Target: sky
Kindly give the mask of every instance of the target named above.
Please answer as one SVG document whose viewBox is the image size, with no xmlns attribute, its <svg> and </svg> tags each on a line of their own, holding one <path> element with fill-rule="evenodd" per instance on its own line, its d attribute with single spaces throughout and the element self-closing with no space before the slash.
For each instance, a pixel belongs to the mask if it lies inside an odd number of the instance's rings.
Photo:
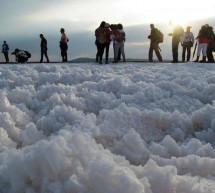
<svg viewBox="0 0 215 193">
<path fill-rule="evenodd" d="M 174 25 L 181 24 L 184 28 L 188 25 L 193 25 L 192 29 L 196 36 L 202 24 L 208 23 L 214 27 L 215 19 L 215 15 L 214 11 L 215 3 L 213 0 L 206 0 L 203 2 L 200 0 L 196 0 L 195 3 L 191 0 L 156 0 L 152 1 L 140 0 L 111 0 L 107 1 L 103 0 L 43 0 L 14 0 L 6 1 L 0 0 L 0 23 L 1 27 L 0 34 L 0 42 L 6 40 L 10 46 L 11 52 L 16 48 L 28 50 L 32 53 L 32 60 L 40 60 L 40 44 L 39 34 L 43 33 L 48 42 L 49 49 L 48 53 L 51 59 L 58 61 L 60 57 L 59 43 L 61 27 L 65 28 L 66 33 L 70 40 L 69 45 L 69 58 L 72 59 L 79 57 L 95 57 L 96 48 L 94 44 L 95 39 L 94 32 L 95 30 L 103 20 L 109 23 L 122 23 L 127 36 L 126 41 L 126 56 L 132 58 L 147 58 L 149 43 L 147 37 L 150 32 L 149 24 L 153 23 L 162 30 L 165 36 L 165 42 L 161 46 L 163 52 L 164 58 L 171 58 L 171 38 L 167 34 L 171 32 Z M 1 61 L 4 60 L 1 53 Z M 110 52 L 112 56 L 114 52 Z"/>
<path fill-rule="evenodd" d="M 215 64 L 195 63 L 190 62 L 174 64 L 168 63 L 128 63 L 100 65 L 93 63 L 69 63 L 37 64 L 33 63 L 23 64 L 0 64 L 0 193 L 183 193 L 215 193 L 215 91 Z"/>
</svg>

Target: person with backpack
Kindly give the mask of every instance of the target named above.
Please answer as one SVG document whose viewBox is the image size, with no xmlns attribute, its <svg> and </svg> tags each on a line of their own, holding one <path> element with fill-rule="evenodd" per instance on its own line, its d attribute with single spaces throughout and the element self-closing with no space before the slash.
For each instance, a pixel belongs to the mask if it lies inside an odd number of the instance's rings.
<svg viewBox="0 0 215 193">
<path fill-rule="evenodd" d="M 175 63 L 178 63 L 178 49 L 179 43 L 184 32 L 183 28 L 179 25 L 177 26 L 173 29 L 173 32 L 168 34 L 170 36 L 172 36 L 172 49 L 173 61 L 171 62 Z"/>
<path fill-rule="evenodd" d="M 40 34 L 41 42 L 40 46 L 41 48 L 41 56 L 40 63 L 44 62 L 43 61 L 43 55 L 45 55 L 47 62 L 48 63 L 49 63 L 49 59 L 47 53 L 48 48 L 47 47 L 47 41 L 44 37 L 43 34 Z"/>
<path fill-rule="evenodd" d="M 154 24 L 150 24 L 151 32 L 149 36 L 148 35 L 148 39 L 150 39 L 151 40 L 150 45 L 148 57 L 149 57 L 149 61 L 152 62 L 153 62 L 153 51 L 155 51 L 155 53 L 159 61 L 162 62 L 162 57 L 160 53 L 159 43 L 162 43 L 163 41 L 163 35 L 161 31 L 156 28 L 155 28 Z"/>
<path fill-rule="evenodd" d="M 7 41 L 4 41 L 2 47 L 2 52 L 4 55 L 6 62 L 7 63 L 9 63 L 9 56 L 8 58 L 9 47 L 7 43 L 5 42 Z"/>
<path fill-rule="evenodd" d="M 207 53 L 207 49 L 209 41 L 209 35 L 208 30 L 206 25 L 202 25 L 198 35 L 196 39 L 198 39 L 199 42 L 197 52 L 197 57 L 195 61 L 193 62 L 198 62 L 199 60 L 200 54 L 202 50 L 203 57 L 201 61 L 199 62 L 203 63 L 206 62 Z"/>
<path fill-rule="evenodd" d="M 99 27 L 95 31 L 96 43 L 95 43 L 97 47 L 96 62 L 100 62 L 98 63 L 102 64 L 102 60 L 104 52 L 105 48 L 106 50 L 106 59 L 105 63 L 108 64 L 109 53 L 110 39 L 111 31 L 108 23 L 107 25 L 105 21 L 102 21 Z"/>
<path fill-rule="evenodd" d="M 31 54 L 27 51 L 21 50 L 17 48 L 16 48 L 13 53 L 10 54 L 15 55 L 15 60 L 19 63 L 23 63 L 27 62 L 30 57 L 31 57 Z"/>
<path fill-rule="evenodd" d="M 123 29 L 123 25 L 122 24 L 118 24 L 116 29 L 113 30 L 113 34 L 112 38 L 114 42 L 114 63 L 117 63 L 118 62 L 119 50 L 121 53 L 123 58 L 123 62 L 125 62 L 125 54 L 124 47 L 125 37 L 126 35 Z"/>
<path fill-rule="evenodd" d="M 60 31 L 61 34 L 60 45 L 61 52 L 62 62 L 66 62 L 68 61 L 67 56 L 68 44 L 67 44 L 69 40 L 65 33 L 65 29 L 63 28 L 61 28 Z"/>
<path fill-rule="evenodd" d="M 187 50 L 187 62 L 190 61 L 191 51 L 191 47 L 193 47 L 194 41 L 194 36 L 192 32 L 189 30 L 193 27 L 190 26 L 187 26 L 186 28 L 186 32 L 184 32 L 182 37 L 181 40 L 181 44 L 183 49 L 182 50 L 182 62 L 185 62 L 185 58 L 186 52 Z"/>
</svg>

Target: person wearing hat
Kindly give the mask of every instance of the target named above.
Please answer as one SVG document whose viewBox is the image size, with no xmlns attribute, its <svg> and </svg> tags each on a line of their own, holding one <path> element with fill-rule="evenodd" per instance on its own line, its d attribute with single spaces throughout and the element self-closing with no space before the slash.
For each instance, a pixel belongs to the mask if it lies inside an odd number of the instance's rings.
<svg viewBox="0 0 215 193">
<path fill-rule="evenodd" d="M 40 46 L 41 48 L 41 56 L 40 63 L 44 62 L 43 61 L 43 56 L 44 54 L 47 60 L 47 64 L 49 61 L 49 59 L 47 53 L 48 48 L 47 47 L 47 41 L 44 37 L 43 34 L 40 34 L 41 42 Z"/>
<path fill-rule="evenodd" d="M 6 62 L 7 63 L 9 63 L 9 56 L 8 58 L 9 47 L 7 43 L 5 42 L 7 41 L 4 41 L 2 47 L 2 52 L 4 55 Z"/>
<path fill-rule="evenodd" d="M 27 51 L 21 50 L 17 48 L 16 48 L 13 53 L 10 54 L 15 55 L 15 58 L 18 63 L 24 63 L 28 61 L 28 60 L 31 56 L 31 54 Z"/>
<path fill-rule="evenodd" d="M 193 47 L 194 41 L 194 36 L 192 32 L 190 30 L 192 27 L 191 26 L 187 26 L 186 30 L 183 35 L 181 39 L 181 44 L 183 48 L 182 53 L 182 62 L 185 62 L 185 57 L 187 51 L 187 61 L 190 61 L 191 51 L 191 47 Z"/>
</svg>

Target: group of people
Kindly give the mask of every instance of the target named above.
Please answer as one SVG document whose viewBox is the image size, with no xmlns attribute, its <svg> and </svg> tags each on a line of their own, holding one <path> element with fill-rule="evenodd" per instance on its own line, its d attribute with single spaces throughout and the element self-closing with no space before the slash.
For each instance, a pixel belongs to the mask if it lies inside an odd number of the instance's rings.
<svg viewBox="0 0 215 193">
<path fill-rule="evenodd" d="M 187 25 L 185 33 L 181 26 L 177 26 L 173 29 L 173 33 L 168 34 L 173 37 L 172 38 L 172 49 L 173 61 L 171 62 L 177 63 L 178 61 L 178 49 L 179 43 L 181 43 L 182 49 L 182 62 L 189 61 L 190 61 L 191 55 L 191 49 L 194 45 L 196 39 L 198 41 L 197 56 L 196 60 L 193 61 L 196 62 L 203 62 L 214 63 L 213 51 L 215 51 L 215 35 L 213 31 L 213 28 L 207 24 L 204 25 L 203 24 L 196 38 L 194 38 L 194 36 L 192 32 L 191 31 L 192 26 L 188 26 Z M 196 41 L 193 57 L 194 56 L 196 49 L 197 45 Z M 199 61 L 201 52 L 202 52 L 202 60 Z"/>
<path fill-rule="evenodd" d="M 111 24 L 104 22 L 106 21 L 102 21 L 100 25 L 95 31 L 95 38 L 96 36 L 95 44 L 97 48 L 96 61 L 102 64 L 102 59 L 105 49 L 105 63 L 108 64 L 109 62 L 109 49 L 111 41 L 113 42 L 114 56 L 114 61 L 112 62 L 117 63 L 120 59 L 122 54 L 123 60 L 124 63 L 125 61 L 125 53 L 124 48 L 125 36 L 126 36 L 124 31 L 123 29 L 123 25 L 121 24 L 115 24 L 109 25 Z"/>
<path fill-rule="evenodd" d="M 68 61 L 67 56 L 68 45 L 67 44 L 69 40 L 65 33 L 64 27 L 60 29 L 61 37 L 59 44 L 61 52 L 62 62 L 66 62 Z M 28 51 L 18 49 L 17 47 L 16 49 L 10 54 L 15 55 L 15 60 L 19 63 L 23 63 L 27 62 L 31 55 Z M 41 49 L 41 56 L 40 63 L 44 62 L 43 61 L 43 57 L 45 56 L 48 64 L 49 62 L 49 58 L 47 52 L 48 48 L 47 43 L 47 41 L 43 34 L 40 34 L 39 36 L 41 39 L 40 47 Z M 4 41 L 2 47 L 2 53 L 3 53 L 5 57 L 6 63 L 9 63 L 9 57 L 8 55 L 9 51 L 9 47 L 6 41 Z"/>
<path fill-rule="evenodd" d="M 194 62 L 205 62 L 214 63 L 213 53 L 215 50 L 215 35 L 212 27 L 205 23 L 200 29 L 197 37 L 195 39 L 191 30 L 192 26 L 187 26 L 185 32 L 182 27 L 178 25 L 173 30 L 173 32 L 167 35 L 172 36 L 172 54 L 173 58 L 172 62 L 177 64 L 178 60 L 178 51 L 179 45 L 181 42 L 182 50 L 182 62 L 190 61 L 191 55 L 191 49 L 194 45 L 196 39 L 198 42 L 197 55 L 196 61 L 195 59 Z M 102 21 L 99 27 L 95 31 L 95 44 L 97 48 L 96 58 L 96 62 L 102 64 L 102 59 L 105 50 L 105 63 L 108 64 L 109 62 L 109 51 L 110 43 L 113 42 L 114 58 L 113 64 L 121 60 L 121 55 L 125 63 L 125 55 L 124 44 L 126 40 L 126 35 L 122 24 L 111 24 Z M 163 34 L 160 30 L 156 28 L 154 24 L 150 24 L 151 31 L 148 37 L 150 40 L 150 44 L 148 56 L 149 62 L 153 62 L 153 53 L 154 51 L 159 61 L 162 62 L 163 60 L 161 54 L 159 44 L 163 42 L 164 38 Z M 67 56 L 68 44 L 67 44 L 69 40 L 65 33 L 64 27 L 60 29 L 61 35 L 60 44 L 60 48 L 61 52 L 62 62 L 68 62 Z M 12 54 L 14 54 L 17 62 L 23 63 L 28 61 L 31 55 L 28 51 L 21 50 L 17 48 Z M 41 42 L 40 46 L 41 50 L 41 57 L 40 62 L 43 62 L 43 57 L 44 55 L 48 63 L 49 59 L 47 53 L 48 48 L 46 39 L 43 34 L 40 34 Z M 6 41 L 4 41 L 2 47 L 2 52 L 5 57 L 6 63 L 9 63 L 9 47 Z M 194 56 L 197 45 L 196 41 L 193 57 Z M 199 59 L 202 52 L 202 60 Z"/>
<path fill-rule="evenodd" d="M 178 53 L 179 43 L 181 43 L 182 49 L 182 62 L 190 61 L 191 55 L 191 50 L 196 40 L 198 41 L 197 56 L 196 60 L 193 62 L 199 62 L 200 55 L 202 51 L 203 56 L 201 62 L 205 62 L 214 63 L 213 51 L 215 51 L 215 35 L 212 27 L 205 23 L 200 29 L 196 39 L 191 31 L 192 26 L 187 26 L 185 32 L 181 26 L 176 26 L 173 30 L 173 32 L 167 35 L 172 36 L 172 54 L 173 58 L 172 62 L 177 64 L 178 60 Z M 95 31 L 95 35 L 96 39 L 95 43 L 97 47 L 96 62 L 102 63 L 102 59 L 105 49 L 105 63 L 108 64 L 110 42 L 113 41 L 114 57 L 114 63 L 117 63 L 120 59 L 121 54 L 123 58 L 123 62 L 125 62 L 125 53 L 124 49 L 125 35 L 122 24 L 114 24 L 110 25 L 106 22 L 102 21 L 99 27 Z M 159 44 L 163 42 L 164 38 L 163 34 L 160 30 L 156 28 L 154 24 L 150 24 L 151 32 L 148 37 L 150 40 L 150 44 L 148 56 L 149 62 L 153 62 L 153 53 L 154 51 L 159 61 L 162 62 L 163 60 L 161 54 L 161 50 Z M 196 49 L 197 44 L 196 42 L 195 49 Z"/>
</svg>

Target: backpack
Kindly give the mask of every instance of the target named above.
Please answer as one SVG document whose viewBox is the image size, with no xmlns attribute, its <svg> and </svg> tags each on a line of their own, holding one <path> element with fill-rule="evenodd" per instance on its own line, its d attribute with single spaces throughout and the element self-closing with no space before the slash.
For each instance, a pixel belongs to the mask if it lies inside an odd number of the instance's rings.
<svg viewBox="0 0 215 193">
<path fill-rule="evenodd" d="M 156 42 L 161 43 L 163 43 L 164 37 L 163 33 L 159 30 L 157 28 L 156 33 L 156 37 L 155 35 Z"/>
<path fill-rule="evenodd" d="M 29 59 L 30 57 L 31 59 L 31 55 L 28 51 L 24 51 Z"/>
<path fill-rule="evenodd" d="M 116 42 L 121 42 L 125 39 L 124 34 L 124 33 L 118 30 L 117 29 L 114 33 L 114 35 Z"/>
<path fill-rule="evenodd" d="M 107 42 L 107 35 L 105 29 L 101 29 L 99 34 L 98 41 L 100 44 L 103 44 Z"/>
</svg>

